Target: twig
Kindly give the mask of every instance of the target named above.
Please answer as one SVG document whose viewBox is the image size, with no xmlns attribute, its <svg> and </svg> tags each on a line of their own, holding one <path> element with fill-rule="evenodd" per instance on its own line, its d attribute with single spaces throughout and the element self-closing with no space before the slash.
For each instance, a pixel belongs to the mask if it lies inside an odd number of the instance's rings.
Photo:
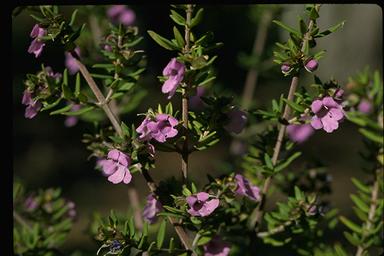
<svg viewBox="0 0 384 256">
<path fill-rule="evenodd" d="M 377 168 L 375 175 L 375 180 L 371 194 L 370 207 L 368 215 L 368 218 L 365 223 L 365 227 L 363 227 L 362 239 L 360 240 L 364 240 L 367 233 L 366 231 L 369 231 L 374 223 L 374 220 L 378 203 L 379 185 L 379 181 L 380 177 L 379 172 L 382 170 L 378 169 Z M 356 254 L 354 255 L 358 256 L 362 256 L 366 250 L 366 248 L 361 245 L 360 244 L 357 248 Z"/>
<path fill-rule="evenodd" d="M 260 226 L 264 212 L 264 209 L 266 201 L 266 196 L 270 186 L 272 180 L 272 176 L 269 176 L 265 181 L 263 187 L 260 204 L 257 207 L 252 214 L 251 226 L 254 226 L 256 231 L 257 231 Z M 286 124 L 281 124 L 279 131 L 272 158 L 272 164 L 276 165 L 280 152 L 282 144 L 282 141 L 284 137 L 286 129 Z M 290 86 L 289 93 L 287 99 L 288 101 L 292 101 L 294 98 L 294 94 L 298 85 L 299 79 L 298 74 L 292 78 Z M 309 22 L 307 31 L 304 36 L 301 51 L 303 51 L 307 41 L 309 40 L 311 30 L 314 24 L 314 20 L 311 19 Z M 283 119 L 286 120 L 290 117 L 291 109 L 288 104 L 286 104 L 283 115 Z M 317 11 L 319 11 L 320 5 L 317 3 L 315 7 Z"/>
<path fill-rule="evenodd" d="M 290 221 L 287 221 L 280 225 L 266 232 L 260 232 L 256 235 L 260 238 L 261 238 L 273 235 L 284 231 L 286 227 L 292 224 L 292 223 L 291 219 Z"/>
<path fill-rule="evenodd" d="M 188 95 L 188 90 L 190 86 L 188 83 L 185 83 L 185 88 L 183 88 L 182 99 L 182 116 L 183 126 L 185 130 L 185 139 L 183 145 L 181 156 L 181 166 L 183 183 L 187 182 L 188 174 L 188 159 L 189 155 L 188 144 L 188 100 L 189 102 Z M 184 53 L 188 53 L 190 50 L 190 27 L 192 11 L 192 6 L 190 3 L 188 6 L 187 4 L 186 17 L 185 33 L 184 37 L 185 41 Z"/>
<path fill-rule="evenodd" d="M 134 212 L 135 225 L 136 224 L 138 228 L 138 229 L 142 229 L 143 225 L 143 223 L 141 211 L 140 206 L 138 193 L 136 189 L 131 187 L 129 187 L 128 190 L 128 195 L 130 203 Z"/>
</svg>

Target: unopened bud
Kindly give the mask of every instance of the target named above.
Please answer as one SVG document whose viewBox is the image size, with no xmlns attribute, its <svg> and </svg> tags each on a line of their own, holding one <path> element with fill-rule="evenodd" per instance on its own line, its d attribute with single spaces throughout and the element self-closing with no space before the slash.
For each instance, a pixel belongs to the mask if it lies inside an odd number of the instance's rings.
<svg viewBox="0 0 384 256">
<path fill-rule="evenodd" d="M 284 63 L 283 65 L 282 63 L 281 70 L 283 74 L 287 74 L 291 69 L 291 66 L 288 64 Z"/>
<path fill-rule="evenodd" d="M 318 67 L 318 62 L 314 59 L 310 59 L 312 60 L 307 61 L 305 65 L 305 69 L 309 72 L 311 72 L 315 71 Z"/>
</svg>

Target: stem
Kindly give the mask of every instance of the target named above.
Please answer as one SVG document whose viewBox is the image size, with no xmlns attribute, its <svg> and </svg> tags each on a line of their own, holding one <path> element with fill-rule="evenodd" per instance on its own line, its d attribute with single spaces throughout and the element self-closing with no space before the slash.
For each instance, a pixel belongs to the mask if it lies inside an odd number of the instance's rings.
<svg viewBox="0 0 384 256">
<path fill-rule="evenodd" d="M 375 180 L 371 194 L 371 202 L 367 220 L 366 221 L 364 226 L 363 227 L 362 239 L 360 240 L 365 240 L 367 233 L 366 231 L 369 231 L 372 227 L 374 223 L 374 220 L 377 207 L 379 190 L 379 176 L 380 169 L 377 169 L 376 172 L 375 176 Z M 356 252 L 355 256 L 362 256 L 366 250 L 366 247 L 362 245 L 359 245 Z"/>
<path fill-rule="evenodd" d="M 257 33 L 255 39 L 253 47 L 252 55 L 261 56 L 264 49 L 265 43 L 267 38 L 268 28 L 272 20 L 273 15 L 271 10 L 266 10 L 263 15 L 257 29 Z M 242 108 L 248 109 L 252 101 L 253 96 L 257 83 L 259 73 L 256 68 L 252 67 L 247 74 L 243 92 L 242 97 Z"/>
<path fill-rule="evenodd" d="M 265 181 L 263 187 L 260 204 L 257 207 L 252 213 L 251 226 L 254 226 L 256 231 L 261 226 L 262 218 L 264 214 L 264 209 L 266 202 L 266 196 L 270 187 L 272 180 L 272 176 L 269 176 Z M 286 129 L 286 124 L 281 124 L 275 146 L 274 151 L 272 158 L 272 164 L 275 166 L 277 162 L 280 152 L 282 144 Z M 294 98 L 294 94 L 299 82 L 299 77 L 297 73 L 291 81 L 289 92 L 287 100 L 292 101 Z M 309 22 L 307 31 L 303 38 L 303 42 L 301 50 L 303 53 L 304 47 L 306 43 L 309 39 L 311 31 L 315 21 L 311 19 Z M 288 104 L 286 104 L 283 115 L 283 120 L 288 120 L 291 112 L 291 109 Z M 318 3 L 315 7 L 318 12 L 320 7 L 320 6 Z"/>
<path fill-rule="evenodd" d="M 87 82 L 92 91 L 97 99 L 101 107 L 104 111 L 111 122 L 111 123 L 116 131 L 119 135 L 119 136 L 123 136 L 123 133 L 121 127 L 120 127 L 118 119 L 111 109 L 105 98 L 103 94 L 98 87 L 95 82 L 88 70 L 85 66 L 79 59 L 78 55 L 73 51 L 71 51 L 72 56 L 75 58 L 76 62 L 78 65 L 81 73 Z"/>
<path fill-rule="evenodd" d="M 273 10 L 266 10 L 261 18 L 261 20 L 257 28 L 256 36 L 254 40 L 252 55 L 257 56 L 261 56 L 267 39 L 268 28 L 272 20 L 273 14 Z M 241 107 L 244 109 L 248 109 L 251 104 L 258 79 L 259 73 L 255 67 L 251 67 L 248 71 L 245 82 L 242 96 Z M 238 137 L 234 137 L 234 138 L 230 146 L 231 152 L 234 152 L 238 145 L 241 143 Z"/>
<path fill-rule="evenodd" d="M 15 211 L 13 211 L 13 216 L 16 221 L 20 224 L 25 227 L 30 231 L 32 231 L 32 229 L 30 225 Z"/>
<path fill-rule="evenodd" d="M 266 232 L 261 232 L 256 235 L 260 238 L 261 238 L 273 235 L 284 231 L 286 227 L 292 224 L 292 221 L 287 221 L 282 224 Z"/>
<path fill-rule="evenodd" d="M 97 86 L 86 67 L 82 63 L 76 53 L 73 50 L 71 53 L 76 60 L 79 67 L 80 71 L 87 82 L 92 91 L 100 103 L 102 108 L 111 122 L 114 128 L 121 137 L 123 134 L 122 130 L 117 120 L 118 120 L 112 111 L 110 107 L 106 102 L 104 96 L 100 90 Z M 169 217 L 169 221 L 173 224 L 176 231 L 181 241 L 187 250 L 191 250 L 191 244 L 188 236 L 185 231 L 183 227 L 177 226 L 175 218 Z M 143 177 L 144 177 L 151 192 L 154 193 L 156 192 L 157 186 L 156 184 L 146 169 L 142 170 Z"/>
<path fill-rule="evenodd" d="M 134 213 L 134 217 L 135 223 L 138 228 L 138 229 L 142 229 L 143 225 L 143 223 L 140 206 L 138 193 L 136 189 L 134 188 L 128 188 L 128 195 L 130 203 L 132 206 Z"/>
<path fill-rule="evenodd" d="M 188 91 L 190 86 L 189 83 L 185 83 L 182 94 L 182 119 L 183 125 L 185 132 L 185 139 L 183 145 L 181 156 L 181 163 L 182 177 L 183 183 L 186 183 L 188 176 L 188 159 L 189 155 L 188 144 L 188 100 L 189 102 L 188 95 Z M 190 30 L 189 26 L 191 22 L 192 10 L 192 5 L 188 4 L 187 7 L 186 13 L 185 38 L 185 46 L 183 50 L 187 54 L 190 50 Z"/>
</svg>

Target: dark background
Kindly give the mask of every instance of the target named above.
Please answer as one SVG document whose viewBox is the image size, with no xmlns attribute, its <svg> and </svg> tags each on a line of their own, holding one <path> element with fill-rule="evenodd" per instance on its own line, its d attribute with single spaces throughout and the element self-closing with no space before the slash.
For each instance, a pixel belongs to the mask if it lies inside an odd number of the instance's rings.
<svg viewBox="0 0 384 256">
<path fill-rule="evenodd" d="M 35 73 L 41 63 L 52 66 L 55 71 L 62 71 L 64 67 L 64 54 L 57 49 L 47 47 L 40 58 L 36 59 L 27 50 L 31 40 L 29 34 L 35 22 L 25 12 L 13 19 L 12 30 L 13 85 L 13 125 L 14 129 L 13 146 L 14 150 L 13 155 L 14 177 L 20 178 L 29 190 L 60 186 L 64 195 L 74 201 L 77 205 L 78 219 L 64 247 L 69 250 L 80 248 L 95 249 L 95 245 L 85 232 L 91 213 L 95 211 L 107 214 L 111 208 L 127 212 L 129 205 L 126 185 L 113 185 L 94 169 L 94 159 L 87 161 L 88 153 L 81 141 L 83 132 L 90 129 L 84 122 L 70 128 L 64 127 L 64 117 L 51 117 L 44 113 L 39 113 L 33 120 L 24 119 L 24 107 L 21 102 L 25 73 Z M 327 49 L 326 57 L 321 60 L 317 75 L 324 80 L 335 78 L 343 85 L 348 81 L 348 77 L 367 65 L 382 72 L 382 13 L 379 5 L 323 5 L 320 12 L 319 26 L 324 29 L 342 20 L 347 20 L 343 29 L 319 41 L 317 49 Z M 239 99 L 242 91 L 247 71 L 239 65 L 238 56 L 240 52 L 250 54 L 257 26 L 251 17 L 251 10 L 255 6 L 243 5 L 222 5 L 218 6 L 205 6 L 205 15 L 202 23 L 196 30 L 202 32 L 210 30 L 214 32 L 216 41 L 224 42 L 224 46 L 215 52 L 220 56 L 215 64 L 217 75 L 216 81 L 213 86 L 234 95 Z M 351 175 L 363 179 L 365 176 L 361 170 L 362 162 L 357 152 L 362 148 L 361 136 L 352 124 L 345 121 L 336 132 L 329 134 L 319 131 L 301 146 L 304 158 L 320 157 L 323 162 L 329 165 L 329 170 L 333 177 L 331 202 L 345 215 L 352 215 L 349 193 L 355 190 L 350 181 Z M 148 69 L 140 84 L 149 90 L 149 100 L 145 100 L 136 112 L 145 112 L 148 107 L 156 107 L 158 102 L 166 102 L 164 95 L 160 93 L 160 83 L 156 78 L 173 55 L 154 43 L 144 31 L 151 30 L 170 38 L 173 24 L 169 16 L 169 7 L 165 5 L 131 5 L 137 16 L 136 23 L 145 39 L 141 46 L 146 52 L 148 60 Z M 220 170 L 229 156 L 230 137 L 208 150 L 192 154 L 190 161 L 190 177 L 200 185 L 205 183 L 205 173 L 215 175 L 224 173 Z M 279 67 L 275 67 L 260 78 L 254 96 L 257 106 L 265 108 L 272 99 L 288 91 L 289 80 L 280 74 Z M 156 155 L 156 169 L 150 171 L 156 180 L 174 175 L 179 176 L 180 161 L 176 154 L 160 153 Z M 296 15 L 303 15 L 304 5 L 283 5 L 281 19 L 288 24 L 296 27 Z M 276 25 L 271 25 L 269 30 L 266 55 L 271 55 L 273 42 L 286 40 L 287 34 L 278 29 Z M 142 203 L 149 192 L 141 175 L 135 175 L 133 181 L 129 186 L 136 187 L 141 193 Z M 138 118 L 134 114 L 124 117 L 125 122 L 138 124 Z M 312 79 L 309 74 L 305 74 L 299 84 L 308 84 Z M 74 6 L 66 6 L 61 9 L 67 16 L 73 11 Z M 275 200 L 281 196 L 276 193 Z"/>
</svg>

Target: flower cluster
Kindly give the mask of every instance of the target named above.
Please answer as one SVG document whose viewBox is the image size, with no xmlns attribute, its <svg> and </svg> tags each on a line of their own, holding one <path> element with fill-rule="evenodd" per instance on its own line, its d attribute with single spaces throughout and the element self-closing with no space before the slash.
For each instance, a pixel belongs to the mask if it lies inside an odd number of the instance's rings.
<svg viewBox="0 0 384 256">
<path fill-rule="evenodd" d="M 124 5 L 112 5 L 107 11 L 107 15 L 110 20 L 115 23 L 120 23 L 126 26 L 129 26 L 133 24 L 136 18 L 135 12 Z"/>
<path fill-rule="evenodd" d="M 311 109 L 314 114 L 311 121 L 311 126 L 316 130 L 320 129 L 324 129 L 328 133 L 330 133 L 337 129 L 339 125 L 339 122 L 343 119 L 344 115 L 343 108 L 341 104 L 337 102 L 330 96 L 327 96 L 320 99 L 314 100 L 311 105 Z"/>
<path fill-rule="evenodd" d="M 117 184 L 123 182 L 128 185 L 133 177 L 128 169 L 131 163 L 131 158 L 127 155 L 120 151 L 116 149 L 111 149 L 108 154 L 107 159 L 100 160 L 98 163 L 101 167 L 105 175 L 109 176 L 108 180 L 114 184 Z"/>
<path fill-rule="evenodd" d="M 46 36 L 47 32 L 47 30 L 41 27 L 37 24 L 35 24 L 30 34 L 30 38 L 34 38 L 30 45 L 28 49 L 28 53 L 32 53 L 34 54 L 37 59 L 41 54 L 45 45 L 45 44 L 41 39 L 41 37 Z"/>
<path fill-rule="evenodd" d="M 167 114 L 157 114 L 154 118 L 146 117 L 140 125 L 136 130 L 140 134 L 139 138 L 143 141 L 149 141 L 153 139 L 161 143 L 165 142 L 169 138 L 175 137 L 179 133 L 175 127 L 178 123 L 177 119 Z"/>
</svg>

